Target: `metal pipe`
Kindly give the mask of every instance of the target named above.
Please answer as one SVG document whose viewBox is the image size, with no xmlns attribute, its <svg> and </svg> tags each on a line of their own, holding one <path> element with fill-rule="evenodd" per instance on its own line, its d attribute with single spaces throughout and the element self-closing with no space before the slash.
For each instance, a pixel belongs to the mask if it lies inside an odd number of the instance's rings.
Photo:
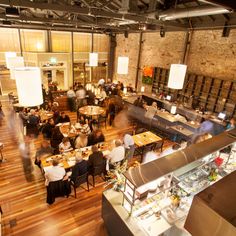
<svg viewBox="0 0 236 236">
<path fill-rule="evenodd" d="M 183 18 L 195 17 L 202 16 L 212 15 L 221 14 L 230 13 L 231 11 L 222 7 L 210 6 L 198 6 L 200 7 L 195 7 L 183 9 L 176 9 L 165 11 L 160 14 L 159 15 L 159 19 L 164 21 L 167 20 L 173 20 Z"/>
</svg>

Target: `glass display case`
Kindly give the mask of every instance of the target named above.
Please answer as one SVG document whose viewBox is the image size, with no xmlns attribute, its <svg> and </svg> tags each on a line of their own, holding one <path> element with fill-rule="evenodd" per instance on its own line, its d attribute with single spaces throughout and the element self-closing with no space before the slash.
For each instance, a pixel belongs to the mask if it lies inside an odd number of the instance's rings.
<svg viewBox="0 0 236 236">
<path fill-rule="evenodd" d="M 190 208 L 194 196 L 232 172 L 236 170 L 236 139 L 230 138 L 227 132 L 217 137 L 212 139 L 211 142 L 215 141 L 214 145 L 208 146 L 209 141 L 198 144 L 193 147 L 176 154 L 168 155 L 167 160 L 169 165 L 162 169 L 159 174 L 156 174 L 157 178 L 153 179 L 147 176 L 152 174 L 145 172 L 144 165 L 137 168 L 136 172 L 132 170 L 124 174 L 126 178 L 124 189 L 122 205 L 129 215 L 136 222 L 137 226 L 142 228 L 147 235 L 158 235 L 171 229 L 173 225 L 183 225 Z M 187 161 L 188 163 L 176 164 L 177 156 L 181 159 L 181 155 L 185 155 L 187 159 L 187 154 L 195 156 Z M 151 166 L 155 165 L 157 170 L 164 165 L 157 160 L 148 165 L 151 172 Z M 220 142 L 220 139 L 225 140 L 225 142 Z M 185 232 L 187 236 L 189 234 Z"/>
</svg>

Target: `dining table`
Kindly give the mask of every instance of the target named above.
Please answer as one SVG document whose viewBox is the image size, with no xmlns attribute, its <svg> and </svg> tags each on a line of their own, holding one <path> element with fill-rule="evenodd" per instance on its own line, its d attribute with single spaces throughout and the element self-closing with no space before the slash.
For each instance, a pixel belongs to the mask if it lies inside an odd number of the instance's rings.
<svg viewBox="0 0 236 236">
<path fill-rule="evenodd" d="M 147 131 L 142 133 L 134 135 L 133 136 L 134 142 L 137 147 L 141 147 L 146 146 L 148 145 L 162 140 L 163 139 L 150 131 Z"/>
<path fill-rule="evenodd" d="M 104 113 L 105 113 L 105 109 L 102 107 L 98 106 L 88 105 L 89 106 L 84 106 L 80 108 L 79 109 L 79 113 L 86 116 L 90 116 L 91 117 L 100 115 Z"/>
<path fill-rule="evenodd" d="M 62 153 L 62 154 L 55 155 L 43 157 L 41 159 L 41 167 L 44 171 L 44 172 L 48 169 L 52 167 L 52 161 L 56 159 L 59 163 L 59 166 L 63 167 L 67 170 L 73 167 L 76 163 L 76 156 L 78 152 L 82 157 L 83 159 L 87 161 L 89 158 L 90 154 L 92 154 L 92 146 L 88 146 L 83 148 L 71 150 L 72 151 Z M 110 152 L 114 146 L 114 143 L 112 142 L 101 142 L 103 143 L 99 143 L 98 146 L 99 151 L 103 151 L 102 152 L 104 156 L 108 156 L 110 153 Z"/>
</svg>

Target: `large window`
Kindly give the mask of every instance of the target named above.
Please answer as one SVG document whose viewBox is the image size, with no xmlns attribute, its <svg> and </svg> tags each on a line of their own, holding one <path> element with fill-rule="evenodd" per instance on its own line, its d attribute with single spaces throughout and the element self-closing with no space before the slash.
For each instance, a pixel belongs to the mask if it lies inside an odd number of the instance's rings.
<svg viewBox="0 0 236 236">
<path fill-rule="evenodd" d="M 1 34 L 0 41 L 0 52 L 5 52 L 9 51 L 16 52 L 20 52 L 19 36 L 18 31 L 17 29 L 5 28 L 0 28 L 0 36 Z"/>
<path fill-rule="evenodd" d="M 91 34 L 87 33 L 73 33 L 74 52 L 82 52 L 80 53 L 88 52 L 86 53 L 90 52 L 91 48 Z"/>
<path fill-rule="evenodd" d="M 109 36 L 102 34 L 94 34 L 93 37 L 93 51 L 96 52 L 103 52 L 107 53 L 109 50 Z"/>
<path fill-rule="evenodd" d="M 51 32 L 52 44 L 52 51 L 55 52 L 70 52 L 72 51 L 71 46 L 71 34 L 72 33 L 68 32 L 53 31 Z"/>
<path fill-rule="evenodd" d="M 21 38 L 22 48 L 24 52 L 46 52 L 46 48 L 47 32 L 42 30 L 30 30 L 22 29 L 21 32 Z"/>
</svg>

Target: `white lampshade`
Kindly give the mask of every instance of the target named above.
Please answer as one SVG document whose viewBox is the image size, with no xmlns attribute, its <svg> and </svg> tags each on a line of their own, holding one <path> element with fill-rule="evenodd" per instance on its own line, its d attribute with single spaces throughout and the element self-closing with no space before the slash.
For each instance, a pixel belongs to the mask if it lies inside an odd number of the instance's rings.
<svg viewBox="0 0 236 236">
<path fill-rule="evenodd" d="M 98 66 L 98 53 L 90 53 L 89 56 L 89 66 L 94 67 Z"/>
<path fill-rule="evenodd" d="M 178 64 L 172 64 L 170 70 L 169 78 L 168 83 L 168 87 L 174 89 L 182 89 L 183 87 L 185 77 L 186 73 L 187 67 L 186 65 Z"/>
<path fill-rule="evenodd" d="M 15 79 L 14 72 L 14 68 L 17 68 L 24 67 L 24 58 L 22 57 L 9 57 L 8 60 L 8 67 L 10 70 L 10 78 L 14 80 Z"/>
<path fill-rule="evenodd" d="M 172 114 L 176 114 L 177 108 L 174 104 L 173 106 L 172 104 L 170 112 Z"/>
<path fill-rule="evenodd" d="M 125 94 L 127 94 L 127 87 L 124 87 L 123 92 Z"/>
<path fill-rule="evenodd" d="M 143 85 L 141 88 L 141 89 L 142 94 L 145 90 L 145 87 Z"/>
<path fill-rule="evenodd" d="M 5 52 L 5 55 L 6 65 L 9 70 L 8 60 L 9 58 L 16 57 L 17 56 L 16 52 Z"/>
<path fill-rule="evenodd" d="M 21 68 L 14 68 L 14 72 L 15 76 L 17 90 L 19 102 L 20 105 L 26 107 L 37 106 L 42 104 L 43 102 L 41 79 L 40 68 L 36 67 L 25 67 Z"/>
<path fill-rule="evenodd" d="M 117 70 L 117 74 L 128 74 L 128 72 L 129 58 L 127 57 L 118 57 L 118 63 Z"/>
</svg>

